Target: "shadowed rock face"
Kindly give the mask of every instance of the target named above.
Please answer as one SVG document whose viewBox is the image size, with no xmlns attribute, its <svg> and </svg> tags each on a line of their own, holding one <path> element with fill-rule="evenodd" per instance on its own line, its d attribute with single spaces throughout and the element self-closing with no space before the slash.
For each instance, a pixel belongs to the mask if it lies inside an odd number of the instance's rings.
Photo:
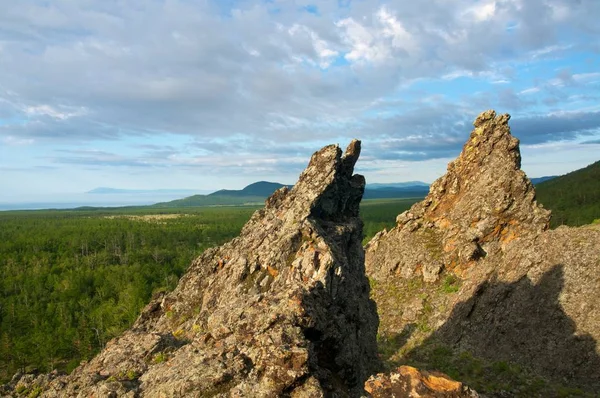
<svg viewBox="0 0 600 398">
<path fill-rule="evenodd" d="M 152 396 L 319 397 L 334 393 L 338 396 L 360 396 L 369 373 L 377 366 L 376 339 L 378 319 L 374 302 L 369 299 L 369 285 L 365 273 L 362 240 L 362 223 L 357 213 L 364 189 L 364 177 L 352 173 L 360 152 L 360 141 L 352 141 L 344 155 L 337 146 L 328 146 L 315 153 L 293 189 L 281 188 L 267 200 L 265 208 L 256 212 L 242 230 L 239 237 L 220 247 L 208 250 L 194 261 L 174 292 L 154 299 L 144 310 L 131 329 L 109 343 L 97 357 L 76 369 L 71 375 L 57 378 L 44 387 L 43 396 Z"/>
<path fill-rule="evenodd" d="M 380 334 L 396 339 L 398 351 L 419 353 L 419 343 L 443 343 L 459 351 L 465 350 L 485 360 L 515 362 L 554 383 L 582 388 L 588 391 L 600 391 L 600 305 L 600 225 L 547 230 L 550 213 L 537 205 L 532 185 L 520 168 L 520 155 L 517 139 L 511 136 L 508 124 L 509 116 L 488 111 L 481 114 L 474 123 L 475 127 L 460 156 L 448 165 L 448 172 L 433 184 L 427 197 L 397 218 L 397 227 L 380 233 L 366 246 L 366 266 L 368 274 L 375 279 L 373 296 L 377 302 L 381 321 Z"/>
<path fill-rule="evenodd" d="M 420 273 L 426 282 L 435 282 L 443 269 L 448 269 L 460 274 L 483 258 L 503 252 L 512 241 L 518 238 L 535 236 L 548 228 L 550 213 L 536 204 L 533 186 L 520 167 L 519 141 L 511 135 L 508 125 L 509 115 L 496 115 L 494 111 L 488 111 L 479 115 L 475 121 L 473 130 L 459 157 L 448 165 L 447 173 L 433 183 L 425 200 L 416 204 L 408 211 L 398 216 L 396 227 L 390 231 L 381 231 L 366 246 L 366 265 L 368 273 L 374 277 L 382 279 L 394 274 L 407 278 Z"/>
</svg>

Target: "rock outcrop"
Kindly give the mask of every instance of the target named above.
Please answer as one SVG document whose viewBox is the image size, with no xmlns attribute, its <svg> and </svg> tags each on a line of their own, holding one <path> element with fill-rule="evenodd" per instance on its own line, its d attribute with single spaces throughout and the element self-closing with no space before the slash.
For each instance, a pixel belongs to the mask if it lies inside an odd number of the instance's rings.
<svg viewBox="0 0 600 398">
<path fill-rule="evenodd" d="M 464 352 L 491 362 L 514 363 L 551 383 L 595 391 L 600 391 L 600 350 L 597 345 L 600 336 L 600 226 L 548 230 L 550 213 L 536 203 L 534 187 L 520 169 L 519 141 L 511 135 L 508 125 L 509 116 L 487 111 L 478 116 L 474 124 L 475 128 L 457 160 L 449 164 L 447 173 L 433 184 L 427 198 L 399 216 L 395 229 L 378 233 L 366 247 L 366 269 L 373 282 L 373 296 L 378 305 L 381 339 L 395 345 L 388 359 L 395 363 L 401 363 L 429 344 L 443 344 L 456 352 Z"/>
<path fill-rule="evenodd" d="M 224 396 L 231 397 L 287 397 L 360 396 L 363 392 L 364 382 L 377 366 L 376 339 L 378 320 L 375 304 L 369 297 L 369 285 L 365 274 L 362 241 L 362 222 L 358 216 L 359 205 L 364 189 L 365 179 L 352 173 L 360 152 L 360 142 L 354 140 L 343 155 L 338 146 L 327 146 L 313 155 L 308 166 L 292 189 L 281 188 L 267 200 L 265 208 L 256 212 L 244 227 L 239 237 L 220 247 L 208 250 L 194 261 L 173 292 L 153 299 L 145 308 L 134 325 L 121 336 L 111 341 L 99 355 L 67 376 L 60 376 L 42 386 L 41 397 L 129 396 L 136 397 Z"/>
<path fill-rule="evenodd" d="M 488 255 L 495 256 L 505 251 L 512 241 L 518 238 L 533 238 L 548 228 L 550 213 L 536 204 L 533 186 L 520 167 L 521 160 L 518 140 L 510 134 L 508 115 L 496 116 L 495 111 L 488 111 L 479 115 L 474 123 L 475 128 L 472 132 L 459 157 L 448 165 L 447 173 L 433 183 L 425 200 L 416 204 L 408 211 L 398 216 L 396 227 L 390 231 L 381 231 L 366 246 L 367 268 L 369 275 L 382 279 L 393 273 L 407 278 L 420 273 L 426 282 L 435 282 L 443 268 L 460 274 Z"/>
</svg>

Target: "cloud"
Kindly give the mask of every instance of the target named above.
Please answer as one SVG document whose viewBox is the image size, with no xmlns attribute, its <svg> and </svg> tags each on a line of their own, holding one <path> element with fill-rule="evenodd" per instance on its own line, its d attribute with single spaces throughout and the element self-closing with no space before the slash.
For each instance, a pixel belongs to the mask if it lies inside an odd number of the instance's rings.
<svg viewBox="0 0 600 398">
<path fill-rule="evenodd" d="M 600 111 L 592 111 L 588 112 L 560 112 L 542 115 L 536 115 L 511 119 L 511 131 L 520 138 L 523 144 L 538 144 L 552 141 L 567 140 L 573 139 L 577 137 L 594 134 L 600 131 Z"/>
<path fill-rule="evenodd" d="M 193 143 L 190 148 L 142 148 L 130 154 L 57 152 L 47 160 L 59 164 L 143 168 L 180 167 L 244 171 L 297 170 L 309 154 L 326 142 L 344 142 L 354 136 L 365 138 L 365 156 L 375 159 L 418 160 L 448 157 L 459 151 L 475 115 L 489 106 L 513 112 L 514 131 L 529 143 L 575 138 L 597 128 L 597 113 L 585 110 L 594 99 L 592 91 L 600 78 L 597 69 L 561 65 L 551 78 L 537 80 L 521 71 L 549 61 L 598 51 L 593 42 L 600 32 L 595 16 L 600 14 L 597 0 L 508 0 L 484 1 L 456 0 L 423 4 L 398 0 L 348 3 L 317 0 L 312 2 L 216 1 L 189 2 L 182 0 L 142 2 L 127 1 L 117 2 L 67 0 L 56 2 L 0 0 L 3 11 L 0 16 L 0 141 L 5 145 L 36 145 L 67 149 L 76 144 L 91 148 L 93 142 L 161 139 L 172 134 L 187 136 Z M 556 108 L 569 101 L 579 101 L 581 121 L 573 114 L 558 114 Z M 430 82 L 426 88 L 414 89 L 421 82 Z"/>
<path fill-rule="evenodd" d="M 600 145 L 600 139 L 596 139 L 594 140 L 589 140 L 581 142 L 581 144 L 588 145 Z"/>
</svg>

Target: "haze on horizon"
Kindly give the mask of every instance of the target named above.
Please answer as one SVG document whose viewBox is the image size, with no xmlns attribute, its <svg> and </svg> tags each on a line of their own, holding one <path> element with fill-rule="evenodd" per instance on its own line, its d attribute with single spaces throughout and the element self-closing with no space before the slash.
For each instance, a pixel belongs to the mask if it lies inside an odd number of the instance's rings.
<svg viewBox="0 0 600 398">
<path fill-rule="evenodd" d="M 353 137 L 363 140 L 363 153 L 355 171 L 365 175 L 368 182 L 432 181 L 443 174 L 449 161 L 460 153 L 476 115 L 487 108 L 511 115 L 512 133 L 521 140 L 524 171 L 531 177 L 563 174 L 595 162 L 600 152 L 600 5 L 597 0 L 456 0 L 428 2 L 427 7 L 404 1 L 352 0 L 279 1 L 239 0 L 120 2 L 63 0 L 53 2 L 0 0 L 0 202 L 48 201 L 51 196 L 85 192 L 100 186 L 128 189 L 192 189 L 205 192 L 220 189 L 239 189 L 259 179 L 293 184 L 313 152 L 330 143 L 347 144 Z"/>
</svg>

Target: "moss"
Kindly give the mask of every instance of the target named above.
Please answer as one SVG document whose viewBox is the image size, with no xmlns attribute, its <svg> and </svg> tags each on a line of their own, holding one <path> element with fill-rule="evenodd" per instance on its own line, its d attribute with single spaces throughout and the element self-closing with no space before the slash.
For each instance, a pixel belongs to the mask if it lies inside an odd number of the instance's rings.
<svg viewBox="0 0 600 398">
<path fill-rule="evenodd" d="M 267 273 L 267 271 L 261 268 L 261 269 L 253 273 L 247 277 L 246 278 L 243 282 L 242 286 L 244 291 L 247 292 L 251 290 L 256 284 L 258 280 L 262 280 Z"/>
<path fill-rule="evenodd" d="M 159 364 L 164 362 L 167 360 L 167 356 L 165 353 L 161 352 L 160 352 L 153 357 L 152 362 L 154 364 Z"/>
<path fill-rule="evenodd" d="M 436 260 L 441 260 L 443 257 L 443 252 L 441 244 L 441 240 L 437 233 L 433 229 L 427 228 L 423 228 L 419 234 L 425 248 L 429 253 L 431 257 Z"/>
<path fill-rule="evenodd" d="M 371 290 L 372 291 L 378 287 L 378 283 L 377 280 L 373 279 L 372 277 L 368 277 L 368 279 Z"/>
<path fill-rule="evenodd" d="M 182 329 L 178 329 L 172 333 L 174 337 L 178 340 L 180 340 L 184 338 L 185 336 L 185 331 Z"/>
<path fill-rule="evenodd" d="M 131 381 L 136 379 L 140 376 L 139 375 L 136 371 L 132 370 L 128 370 L 126 373 L 126 379 Z"/>
<path fill-rule="evenodd" d="M 107 379 L 109 381 L 132 381 L 138 379 L 140 375 L 139 374 L 138 372 L 132 369 L 130 369 L 126 371 L 121 371 L 115 375 L 112 376 Z"/>
<path fill-rule="evenodd" d="M 296 257 L 296 252 L 291 252 L 287 257 L 286 261 L 286 265 L 287 267 L 291 267 Z"/>
<path fill-rule="evenodd" d="M 460 288 L 461 280 L 454 275 L 453 274 L 449 274 L 447 275 L 446 275 L 442 282 L 441 287 L 441 291 L 448 294 L 457 292 Z"/>
<path fill-rule="evenodd" d="M 192 327 L 192 332 L 196 334 L 204 333 L 205 332 L 201 325 L 195 324 L 193 324 Z"/>
<path fill-rule="evenodd" d="M 43 391 L 42 387 L 38 386 L 34 386 L 31 390 L 27 396 L 29 398 L 36 398 L 40 396 Z"/>
<path fill-rule="evenodd" d="M 211 398 L 219 395 L 224 394 L 231 390 L 235 384 L 235 382 L 230 376 L 229 379 L 215 386 L 209 390 L 204 391 L 200 393 L 199 398 Z"/>
</svg>

